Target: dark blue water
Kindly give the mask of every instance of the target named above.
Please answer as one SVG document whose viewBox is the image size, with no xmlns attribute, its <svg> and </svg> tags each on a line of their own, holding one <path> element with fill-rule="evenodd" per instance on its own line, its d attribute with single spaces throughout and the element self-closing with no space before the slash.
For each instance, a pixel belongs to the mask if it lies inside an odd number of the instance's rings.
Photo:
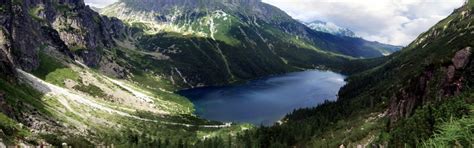
<svg viewBox="0 0 474 148">
<path fill-rule="evenodd" d="M 215 120 L 225 122 L 252 123 L 256 125 L 271 125 L 295 109 L 302 108 L 313 107 L 327 100 L 335 100 L 338 91 L 345 84 L 343 75 L 327 71 L 304 71 L 275 76 L 268 77 L 248 82 L 249 83 L 233 86 L 198 88 L 180 91 L 180 94 L 189 98 L 195 105 L 197 114 L 202 117 L 211 120 Z"/>
</svg>

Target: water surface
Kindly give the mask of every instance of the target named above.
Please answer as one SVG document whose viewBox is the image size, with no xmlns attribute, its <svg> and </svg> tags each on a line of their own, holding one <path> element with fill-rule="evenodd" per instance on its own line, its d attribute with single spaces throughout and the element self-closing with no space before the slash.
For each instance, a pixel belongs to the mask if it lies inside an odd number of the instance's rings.
<svg viewBox="0 0 474 148">
<path fill-rule="evenodd" d="M 345 84 L 343 75 L 328 71 L 304 71 L 269 77 L 251 81 L 241 85 L 218 87 L 210 87 L 198 88 L 180 91 L 180 94 L 189 98 L 195 105 L 197 114 L 202 117 L 211 120 L 215 120 L 225 122 L 236 122 L 240 123 L 245 122 L 257 125 L 271 125 L 289 113 L 296 109 L 301 108 L 313 107 L 327 100 L 335 100 L 338 91 Z"/>
</svg>

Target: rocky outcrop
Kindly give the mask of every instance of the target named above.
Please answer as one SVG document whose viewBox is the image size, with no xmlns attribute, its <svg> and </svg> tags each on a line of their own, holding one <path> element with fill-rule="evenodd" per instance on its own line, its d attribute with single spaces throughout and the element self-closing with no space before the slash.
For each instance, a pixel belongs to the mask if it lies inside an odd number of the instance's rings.
<svg viewBox="0 0 474 148">
<path fill-rule="evenodd" d="M 465 79 L 471 76 L 466 76 L 465 68 L 473 64 L 471 60 L 471 47 L 466 47 L 456 52 L 449 65 L 442 67 L 436 68 L 433 66 L 426 68 L 423 74 L 417 78 L 410 81 L 409 87 L 399 90 L 398 93 L 391 98 L 388 113 L 391 123 L 393 123 L 403 118 L 411 115 L 417 107 L 421 106 L 428 102 L 439 101 L 440 96 L 446 97 L 459 95 L 463 90 L 464 84 L 470 82 Z M 440 90 L 437 92 L 432 92 L 432 90 Z M 441 77 L 441 80 L 435 79 Z M 432 87 L 439 87 L 440 88 L 434 88 Z"/>
<path fill-rule="evenodd" d="M 116 47 L 115 40 L 120 40 L 125 39 L 130 30 L 118 20 L 101 16 L 84 4 L 83 0 L 61 0 L 57 1 L 41 0 L 23 0 L 19 2 L 0 0 L 2 4 L 0 14 L 0 68 L 2 71 L 0 74 L 4 77 L 15 75 L 15 67 L 28 71 L 36 70 L 39 66 L 39 52 L 46 52 L 46 54 L 50 54 L 46 48 L 51 49 L 63 54 L 71 60 L 76 60 L 90 67 L 110 66 L 107 68 L 118 69 L 114 71 L 103 71 L 115 76 L 124 77 L 127 72 L 123 66 L 116 64 L 110 64 L 108 60 L 103 58 L 106 50 Z"/>
<path fill-rule="evenodd" d="M 456 52 L 454 57 L 452 59 L 452 64 L 448 66 L 446 74 L 446 78 L 444 83 L 443 86 L 443 95 L 448 96 L 459 95 L 461 92 L 466 81 L 470 76 L 464 76 L 463 70 L 471 63 L 471 47 L 467 47 L 463 49 Z"/>
<path fill-rule="evenodd" d="M 10 52 L 11 46 L 10 39 L 7 38 L 9 37 L 4 30 L 6 29 L 4 28 L 0 28 L 0 77 L 5 78 L 3 79 L 12 80 L 15 75 L 14 65 L 12 59 Z"/>
<path fill-rule="evenodd" d="M 426 101 L 425 97 L 429 88 L 427 86 L 433 78 L 434 68 L 430 67 L 419 77 L 412 80 L 408 87 L 398 90 L 396 94 L 390 98 L 390 103 L 388 111 L 388 115 L 391 123 L 394 123 L 400 119 L 410 116 L 416 108 L 422 104 Z"/>
<path fill-rule="evenodd" d="M 457 52 L 456 53 L 452 60 L 453 64 L 453 66 L 457 69 L 464 69 L 470 61 L 470 58 L 472 53 L 472 49 L 471 47 L 467 47 Z"/>
</svg>

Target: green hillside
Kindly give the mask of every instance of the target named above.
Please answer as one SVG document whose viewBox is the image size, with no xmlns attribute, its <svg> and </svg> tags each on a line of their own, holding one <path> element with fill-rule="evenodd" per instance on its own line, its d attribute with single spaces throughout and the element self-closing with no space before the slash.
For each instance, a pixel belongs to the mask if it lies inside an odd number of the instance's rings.
<svg viewBox="0 0 474 148">
<path fill-rule="evenodd" d="M 472 53 L 474 29 L 474 8 L 471 0 L 464 6 L 420 36 L 412 43 L 401 51 L 383 58 L 384 46 L 357 38 L 342 37 L 312 30 L 277 8 L 257 0 L 145 0 L 139 1 L 123 0 L 100 10 L 103 16 L 94 11 L 81 0 L 74 1 L 0 0 L 0 106 L 0 144 L 37 146 L 43 145 L 59 147 L 65 143 L 74 147 L 93 147 L 102 146 L 125 147 L 276 147 L 329 147 L 367 145 L 383 145 L 391 147 L 422 147 L 451 146 L 468 147 L 472 145 L 472 127 L 474 72 Z M 324 103 L 314 108 L 296 110 L 285 117 L 280 124 L 269 127 L 257 127 L 247 124 L 236 124 L 205 120 L 194 114 L 195 107 L 189 100 L 175 93 L 181 89 L 239 83 L 265 76 L 309 69 L 329 70 L 349 75 L 348 84 L 340 90 L 337 101 Z"/>
<path fill-rule="evenodd" d="M 411 44 L 400 52 L 388 57 L 388 61 L 380 66 L 352 76 L 348 78 L 349 83 L 340 90 L 338 101 L 325 103 L 313 109 L 302 109 L 294 112 L 286 117 L 283 124 L 268 128 L 261 128 L 242 136 L 242 141 L 247 141 L 254 146 L 265 147 L 295 146 L 302 147 L 336 147 L 342 145 L 353 147 L 359 145 L 386 145 L 395 147 L 412 146 L 434 147 L 445 145 L 468 147 L 473 143 L 472 130 L 463 130 L 472 125 L 473 78 L 472 42 L 474 28 L 470 25 L 474 20 L 472 8 L 469 3 L 461 8 L 420 36 Z M 457 133 L 452 133 L 456 131 L 464 131 Z"/>
</svg>

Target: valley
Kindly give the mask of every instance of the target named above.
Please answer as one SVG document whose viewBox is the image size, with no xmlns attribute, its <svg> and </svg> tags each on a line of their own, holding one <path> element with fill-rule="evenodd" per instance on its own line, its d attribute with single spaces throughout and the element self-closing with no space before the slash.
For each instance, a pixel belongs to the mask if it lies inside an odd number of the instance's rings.
<svg viewBox="0 0 474 148">
<path fill-rule="evenodd" d="M 91 8 L 82 0 L 0 0 L 0 96 L 0 145 L 95 147 L 101 146 L 122 147 L 193 147 L 204 148 L 263 147 L 338 147 L 342 145 L 350 147 L 365 146 L 402 147 L 470 147 L 473 143 L 474 62 L 472 52 L 474 33 L 474 1 L 470 0 L 403 48 L 359 38 L 350 30 L 322 22 L 302 23 L 275 6 L 256 0 L 120 0 L 104 8 Z"/>
</svg>

